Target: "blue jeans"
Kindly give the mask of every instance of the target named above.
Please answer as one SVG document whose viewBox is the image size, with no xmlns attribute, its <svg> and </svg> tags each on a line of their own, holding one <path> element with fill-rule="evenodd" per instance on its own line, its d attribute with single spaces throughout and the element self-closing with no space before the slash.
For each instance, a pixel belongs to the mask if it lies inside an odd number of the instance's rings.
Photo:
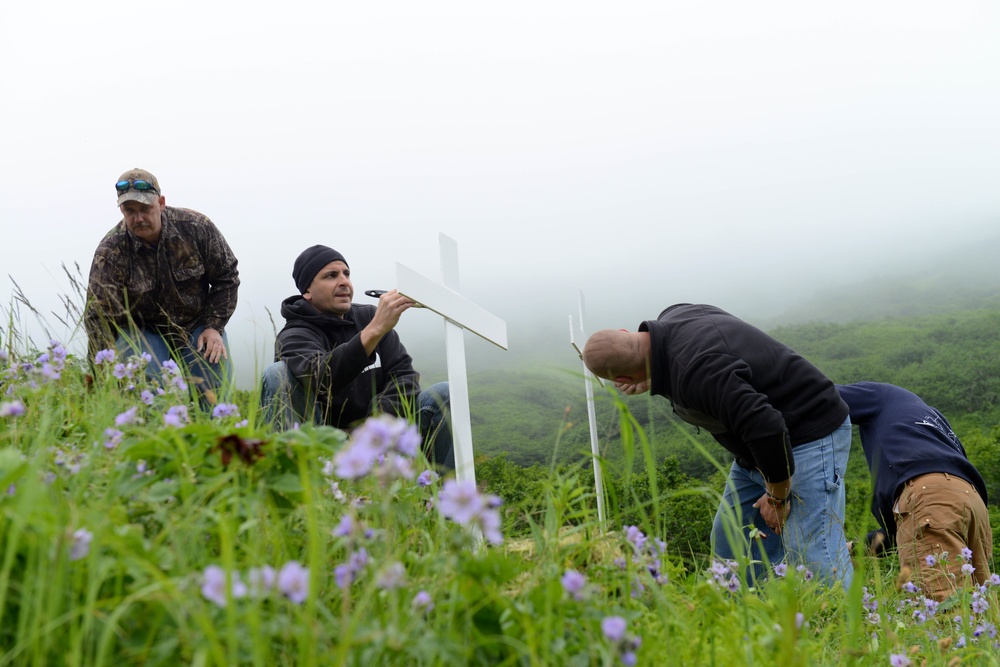
<svg viewBox="0 0 1000 667">
<path fill-rule="evenodd" d="M 267 420 L 278 428 L 290 428 L 293 424 L 308 421 L 315 423 L 323 423 L 321 406 L 313 399 L 311 407 L 304 387 L 288 370 L 284 361 L 276 361 L 265 368 L 262 380 L 261 403 Z M 440 382 L 420 391 L 416 403 L 416 422 L 424 443 L 424 452 L 432 464 L 451 470 L 455 469 L 453 438 L 449 422 L 450 398 L 448 382 Z"/>
<path fill-rule="evenodd" d="M 127 336 L 120 334 L 115 343 L 116 352 L 119 357 L 126 357 L 147 352 L 153 359 L 146 367 L 145 373 L 149 379 L 161 380 L 163 362 L 173 359 L 195 383 L 198 389 L 218 390 L 222 384 L 232 378 L 232 362 L 228 357 L 214 364 L 209 363 L 202 354 L 197 352 L 197 340 L 206 327 L 200 326 L 192 331 L 186 341 L 178 340 L 174 336 L 169 339 L 157 331 L 143 328 L 133 331 Z M 227 335 L 223 332 L 222 339 L 228 354 L 230 350 Z"/>
<path fill-rule="evenodd" d="M 733 462 L 723 496 L 713 523 L 712 548 L 717 557 L 725 559 L 746 555 L 749 541 L 749 557 L 756 562 L 747 576 L 760 577 L 766 573 L 768 565 L 772 567 L 786 559 L 789 566 L 804 565 L 827 584 L 839 582 L 846 588 L 850 586 L 853 574 L 844 527 L 846 497 L 844 479 L 851 443 L 851 423 L 847 421 L 826 437 L 794 447 L 795 472 L 792 478 L 792 497 L 789 517 L 780 536 L 773 533 L 753 504 L 766 492 L 765 481 L 759 471 L 745 469 Z M 762 533 L 763 539 L 749 540 L 750 524 Z"/>
</svg>

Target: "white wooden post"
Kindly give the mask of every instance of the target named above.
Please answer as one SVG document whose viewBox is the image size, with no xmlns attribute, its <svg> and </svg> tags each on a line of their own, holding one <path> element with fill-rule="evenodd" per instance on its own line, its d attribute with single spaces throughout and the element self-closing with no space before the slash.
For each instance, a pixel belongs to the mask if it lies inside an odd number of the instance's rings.
<svg viewBox="0 0 1000 667">
<path fill-rule="evenodd" d="M 583 363 L 590 438 L 593 464 L 599 523 L 602 532 L 606 530 L 605 519 L 603 480 L 600 458 L 593 387 L 595 377 Z M 587 337 L 584 328 L 584 299 L 582 291 L 579 291 L 579 333 L 584 341 Z M 572 346 L 582 358 L 582 349 L 575 340 L 576 329 L 574 327 L 572 314 L 570 317 L 570 342 Z"/>
<path fill-rule="evenodd" d="M 507 349 L 506 323 L 460 295 L 457 245 L 455 241 L 443 234 L 439 235 L 443 284 L 432 281 L 397 262 L 397 290 L 401 293 L 444 318 L 452 429 L 457 479 L 475 481 L 474 461 L 468 391 L 468 384 L 463 333 L 466 329 L 503 349 Z"/>
</svg>

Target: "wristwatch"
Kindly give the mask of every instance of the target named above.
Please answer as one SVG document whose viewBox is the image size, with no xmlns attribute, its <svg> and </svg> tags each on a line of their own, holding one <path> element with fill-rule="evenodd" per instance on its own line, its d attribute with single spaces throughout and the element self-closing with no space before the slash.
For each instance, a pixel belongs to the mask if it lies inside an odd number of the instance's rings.
<svg viewBox="0 0 1000 667">
<path fill-rule="evenodd" d="M 788 504 L 790 500 L 790 497 L 786 498 L 778 498 L 774 496 L 773 497 L 770 493 L 766 493 L 766 502 L 772 507 L 777 508 L 781 508 Z"/>
</svg>

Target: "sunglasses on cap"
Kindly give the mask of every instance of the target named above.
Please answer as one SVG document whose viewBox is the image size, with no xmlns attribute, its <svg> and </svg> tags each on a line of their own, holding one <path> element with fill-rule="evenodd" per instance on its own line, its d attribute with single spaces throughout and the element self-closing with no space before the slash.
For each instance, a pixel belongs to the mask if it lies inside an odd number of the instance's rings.
<svg viewBox="0 0 1000 667">
<path fill-rule="evenodd" d="M 116 189 L 119 193 L 123 193 L 130 189 L 130 188 L 139 191 L 151 191 L 158 194 L 157 188 L 152 184 L 144 180 L 123 180 L 116 183 Z"/>
</svg>

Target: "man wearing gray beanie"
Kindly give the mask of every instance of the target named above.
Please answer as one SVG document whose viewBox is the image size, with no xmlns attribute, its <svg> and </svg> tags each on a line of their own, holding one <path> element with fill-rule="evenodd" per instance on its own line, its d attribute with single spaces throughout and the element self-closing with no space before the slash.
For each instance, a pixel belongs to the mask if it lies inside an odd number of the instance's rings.
<svg viewBox="0 0 1000 667">
<path fill-rule="evenodd" d="M 454 470 L 452 439 L 448 418 L 449 396 L 447 382 L 438 383 L 422 391 L 410 357 L 394 329 L 402 313 L 416 304 L 394 289 L 380 296 L 378 306 L 354 304 L 350 268 L 342 253 L 323 245 L 313 245 L 302 252 L 294 262 L 292 276 L 299 293 L 282 301 L 281 312 L 286 321 L 275 342 L 275 361 L 264 370 L 261 401 L 267 415 L 279 429 L 308 421 L 350 430 L 372 415 L 382 413 L 414 418 L 423 436 L 425 454 L 433 465 Z"/>
</svg>

